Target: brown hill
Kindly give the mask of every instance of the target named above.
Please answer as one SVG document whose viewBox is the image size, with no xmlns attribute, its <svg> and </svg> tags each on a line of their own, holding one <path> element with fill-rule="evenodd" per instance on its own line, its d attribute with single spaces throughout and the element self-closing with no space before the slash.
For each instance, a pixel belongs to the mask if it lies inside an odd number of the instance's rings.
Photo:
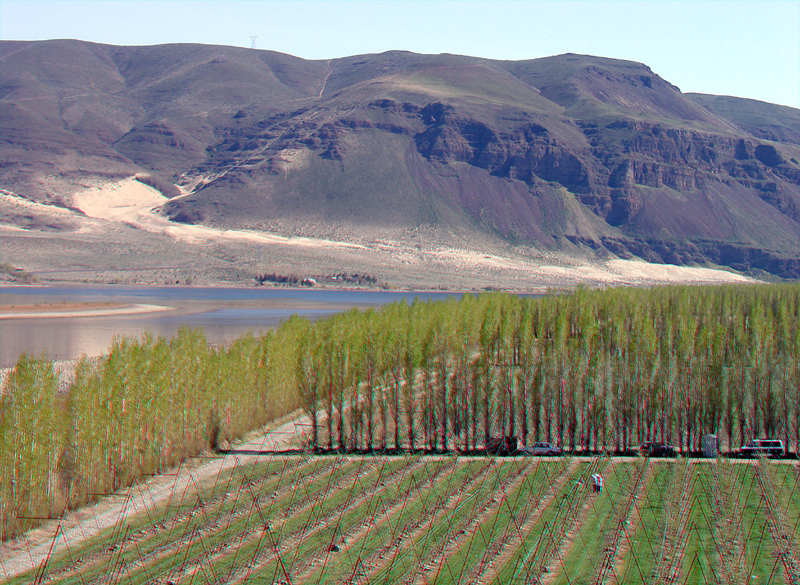
<svg viewBox="0 0 800 585">
<path fill-rule="evenodd" d="M 372 235 L 433 226 L 468 239 L 491 237 L 548 250 L 639 257 L 653 262 L 726 265 L 740 270 L 761 269 L 790 279 L 800 277 L 800 175 L 797 110 L 746 100 L 684 94 L 640 63 L 571 54 L 513 63 L 452 55 L 422 55 L 400 51 L 313 62 L 269 51 L 202 45 L 118 47 L 74 41 L 2 42 L 2 154 L 0 187 L 32 199 L 71 206 L 71 195 L 100 177 L 146 176 L 173 200 L 162 209 L 173 221 L 331 237 L 342 231 Z"/>
</svg>

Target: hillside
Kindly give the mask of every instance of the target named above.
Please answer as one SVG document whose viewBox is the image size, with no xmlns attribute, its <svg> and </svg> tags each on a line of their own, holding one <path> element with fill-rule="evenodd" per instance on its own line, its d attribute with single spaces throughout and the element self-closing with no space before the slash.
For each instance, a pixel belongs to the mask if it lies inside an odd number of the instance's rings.
<svg viewBox="0 0 800 585">
<path fill-rule="evenodd" d="M 798 110 L 743 99 L 685 94 L 640 63 L 570 54 L 525 61 L 497 61 L 453 55 L 423 55 L 399 51 L 315 62 L 269 51 L 205 45 L 122 47 L 63 40 L 2 43 L 2 159 L 0 188 L 26 200 L 82 211 L 74 196 L 90 188 L 136 176 L 171 199 L 159 211 L 172 222 L 363 243 L 386 239 L 457 243 L 480 250 L 508 247 L 587 258 L 637 258 L 656 263 L 726 266 L 740 271 L 763 271 L 785 278 L 800 278 L 800 146 L 798 142 Z M 6 209 L 2 221 L 8 226 L 62 233 L 79 230 L 75 219 L 54 222 Z"/>
</svg>

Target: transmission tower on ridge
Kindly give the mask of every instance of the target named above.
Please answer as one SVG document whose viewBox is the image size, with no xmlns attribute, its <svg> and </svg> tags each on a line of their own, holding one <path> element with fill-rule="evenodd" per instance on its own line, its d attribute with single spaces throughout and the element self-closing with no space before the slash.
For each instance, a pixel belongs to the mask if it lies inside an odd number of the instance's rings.
<svg viewBox="0 0 800 585">
<path fill-rule="evenodd" d="M 251 36 L 251 48 L 254 49 L 256 48 L 256 42 L 257 36 Z"/>
</svg>

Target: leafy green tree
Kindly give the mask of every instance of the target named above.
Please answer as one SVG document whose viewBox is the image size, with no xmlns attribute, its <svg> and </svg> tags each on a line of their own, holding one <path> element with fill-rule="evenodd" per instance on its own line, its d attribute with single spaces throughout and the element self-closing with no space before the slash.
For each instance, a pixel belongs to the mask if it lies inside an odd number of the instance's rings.
<svg viewBox="0 0 800 585">
<path fill-rule="evenodd" d="M 57 517 L 65 509 L 69 495 L 68 469 L 64 468 L 67 449 L 68 421 L 62 399 L 57 393 L 57 378 L 51 362 L 43 355 L 36 358 L 23 353 L 10 373 L 4 393 L 0 397 L 0 522 L 3 540 L 35 524 L 35 517 Z"/>
<path fill-rule="evenodd" d="M 316 329 L 309 325 L 307 330 L 298 341 L 297 354 L 295 369 L 297 388 L 301 406 L 308 415 L 311 421 L 312 433 L 311 445 L 313 450 L 317 450 L 319 443 L 318 405 L 320 398 L 320 388 L 323 377 L 324 368 L 321 342 L 318 338 L 318 333 Z"/>
<path fill-rule="evenodd" d="M 416 391 L 418 370 L 420 363 L 420 343 L 417 336 L 417 329 L 414 318 L 418 310 L 416 302 L 412 308 L 412 318 L 408 320 L 405 329 L 405 347 L 403 357 L 403 381 L 402 402 L 406 417 L 405 423 L 409 449 L 413 452 L 416 447 L 416 437 L 417 395 Z"/>
</svg>

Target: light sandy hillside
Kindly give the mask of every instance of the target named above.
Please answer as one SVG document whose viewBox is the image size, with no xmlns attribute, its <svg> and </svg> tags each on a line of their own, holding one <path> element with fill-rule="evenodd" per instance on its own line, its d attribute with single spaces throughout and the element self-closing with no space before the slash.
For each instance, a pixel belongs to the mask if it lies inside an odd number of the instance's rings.
<svg viewBox="0 0 800 585">
<path fill-rule="evenodd" d="M 43 282 L 87 281 L 100 282 L 252 285 L 258 274 L 273 273 L 313 276 L 343 272 L 369 274 L 388 287 L 416 289 L 480 290 L 490 288 L 533 292 L 555 287 L 640 285 L 687 283 L 749 282 L 753 280 L 733 272 L 699 267 L 684 267 L 618 259 L 590 260 L 484 240 L 473 243 L 459 235 L 439 230 L 405 230 L 374 237 L 355 228 L 327 239 L 243 230 L 225 230 L 170 221 L 158 212 L 167 199 L 150 187 L 131 178 L 122 181 L 99 183 L 73 196 L 72 209 L 34 203 L 7 191 L 0 193 L 0 208 L 7 217 L 27 216 L 32 227 L 26 230 L 0 223 L 2 260 L 36 275 Z"/>
</svg>

